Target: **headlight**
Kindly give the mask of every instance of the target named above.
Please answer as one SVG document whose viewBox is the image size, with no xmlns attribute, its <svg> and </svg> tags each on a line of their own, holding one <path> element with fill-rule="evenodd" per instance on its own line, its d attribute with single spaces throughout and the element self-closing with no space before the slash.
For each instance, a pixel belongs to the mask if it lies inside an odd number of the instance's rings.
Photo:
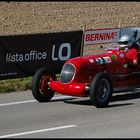
<svg viewBox="0 0 140 140">
<path fill-rule="evenodd" d="M 61 83 L 67 83 L 71 81 L 72 80 L 75 73 L 75 69 L 73 65 L 69 64 L 65 64 L 62 69 L 61 71 L 60 80 Z"/>
</svg>

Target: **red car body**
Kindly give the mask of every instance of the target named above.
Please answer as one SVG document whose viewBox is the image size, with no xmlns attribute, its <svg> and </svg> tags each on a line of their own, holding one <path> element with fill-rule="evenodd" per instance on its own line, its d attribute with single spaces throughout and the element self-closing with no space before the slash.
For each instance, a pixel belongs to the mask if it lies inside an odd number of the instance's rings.
<svg viewBox="0 0 140 140">
<path fill-rule="evenodd" d="M 62 76 L 64 67 L 68 64 L 73 66 L 75 69 L 73 76 L 69 82 L 67 83 L 59 81 L 51 81 L 49 86 L 50 86 L 51 89 L 59 93 L 64 94 L 83 97 L 86 96 L 90 96 L 87 94 L 88 86 L 91 82 L 92 78 L 98 73 L 101 72 L 108 73 L 112 82 L 114 90 L 116 91 L 130 89 L 136 87 L 140 87 L 140 63 L 138 67 L 134 68 L 128 66 L 125 54 L 125 52 L 119 52 L 116 50 L 109 50 L 105 53 L 104 53 L 96 55 L 80 57 L 74 58 L 67 61 L 64 65 L 61 74 L 61 78 Z M 100 60 L 105 62 L 98 62 L 99 58 Z M 102 60 L 102 58 L 105 59 L 107 60 Z M 68 75 L 66 74 L 66 72 L 64 76 Z"/>
</svg>

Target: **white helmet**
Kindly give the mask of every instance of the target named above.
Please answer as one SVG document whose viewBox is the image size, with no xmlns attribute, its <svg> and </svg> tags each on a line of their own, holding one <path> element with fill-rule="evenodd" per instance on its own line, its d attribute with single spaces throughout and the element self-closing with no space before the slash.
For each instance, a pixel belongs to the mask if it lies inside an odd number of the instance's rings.
<svg viewBox="0 0 140 140">
<path fill-rule="evenodd" d="M 123 35 L 119 40 L 119 47 L 122 48 L 128 47 L 128 48 L 132 46 L 133 42 L 132 38 L 131 37 L 127 35 Z"/>
</svg>

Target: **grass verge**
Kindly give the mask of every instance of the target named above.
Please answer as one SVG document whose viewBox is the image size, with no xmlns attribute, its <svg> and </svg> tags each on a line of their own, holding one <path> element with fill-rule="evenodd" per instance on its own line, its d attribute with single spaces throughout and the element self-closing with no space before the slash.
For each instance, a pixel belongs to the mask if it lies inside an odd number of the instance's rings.
<svg viewBox="0 0 140 140">
<path fill-rule="evenodd" d="M 3 80 L 0 81 L 0 93 L 8 93 L 16 91 L 23 91 L 29 89 L 31 89 L 31 85 L 32 77 L 27 77 L 25 78 L 19 78 L 15 79 Z"/>
</svg>

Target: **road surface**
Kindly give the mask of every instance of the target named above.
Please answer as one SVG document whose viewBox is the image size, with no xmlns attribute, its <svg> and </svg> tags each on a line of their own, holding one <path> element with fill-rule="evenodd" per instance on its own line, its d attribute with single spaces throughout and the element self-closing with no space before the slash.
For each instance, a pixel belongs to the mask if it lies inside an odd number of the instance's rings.
<svg viewBox="0 0 140 140">
<path fill-rule="evenodd" d="M 5 94 L 0 94 L 0 138 L 140 138 L 140 92 L 138 91 L 114 94 L 112 100 L 107 108 L 97 108 L 91 105 L 89 98 L 81 98 L 77 97 L 67 96 L 56 94 L 50 102 L 46 103 L 40 103 L 34 99 L 32 95 L 30 90 L 25 91 L 9 93 Z"/>
</svg>

